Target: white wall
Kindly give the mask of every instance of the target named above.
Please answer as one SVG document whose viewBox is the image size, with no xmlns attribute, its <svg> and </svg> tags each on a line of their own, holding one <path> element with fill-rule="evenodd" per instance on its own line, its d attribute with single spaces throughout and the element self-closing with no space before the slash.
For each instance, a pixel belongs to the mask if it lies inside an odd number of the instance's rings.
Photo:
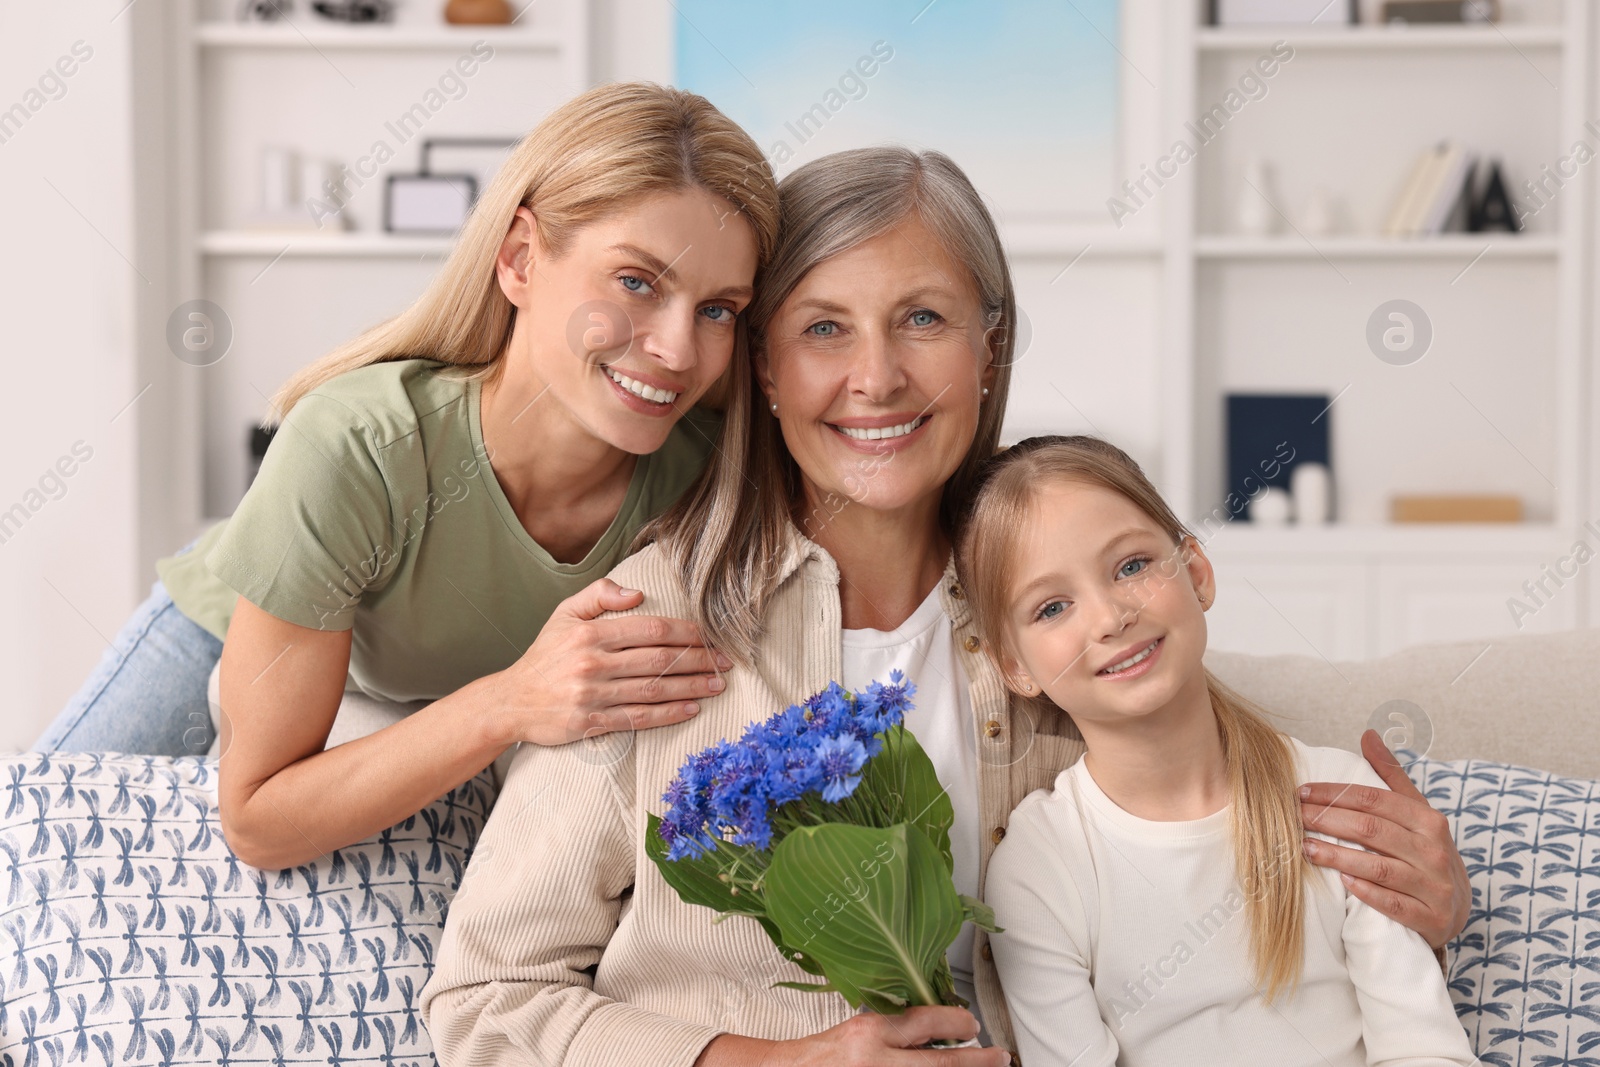
<svg viewBox="0 0 1600 1067">
<path fill-rule="evenodd" d="M 19 504 L 29 513 L 0 545 L 0 670 L 8 688 L 0 717 L 0 748 L 25 747 L 87 674 L 134 604 L 143 569 L 137 557 L 136 436 L 146 396 L 128 408 L 143 384 L 135 375 L 135 299 L 156 267 L 134 241 L 129 90 L 131 15 L 117 13 L 126 0 L 83 0 L 69 4 L 9 3 L 0 7 L 0 110 L 22 105 L 0 146 L 0 226 L 6 254 L 0 261 L 0 322 L 4 322 L 5 402 L 0 418 L 0 512 Z M 49 472 L 76 444 L 92 456 L 58 484 Z M 80 63 L 59 85 L 45 74 L 79 42 Z M 46 91 L 30 96 L 44 75 Z"/>
</svg>

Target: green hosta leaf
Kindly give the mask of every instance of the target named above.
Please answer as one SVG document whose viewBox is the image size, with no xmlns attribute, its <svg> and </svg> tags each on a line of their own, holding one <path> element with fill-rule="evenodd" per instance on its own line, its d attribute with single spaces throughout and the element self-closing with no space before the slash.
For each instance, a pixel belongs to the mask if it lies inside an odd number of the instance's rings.
<svg viewBox="0 0 1600 1067">
<path fill-rule="evenodd" d="M 724 843 L 716 850 L 698 857 L 688 857 L 675 861 L 667 859 L 668 845 L 660 838 L 659 827 L 662 820 L 654 814 L 647 814 L 645 851 L 665 880 L 684 902 L 709 908 L 724 914 L 742 915 L 755 919 L 762 927 L 782 955 L 808 973 L 820 976 L 824 973 L 815 961 L 785 944 L 780 929 L 768 916 L 763 895 L 746 891 L 735 895 L 730 884 L 721 880 L 722 872 L 732 865 L 737 856 L 753 851 Z"/>
<path fill-rule="evenodd" d="M 792 981 L 774 982 L 772 988 L 789 988 L 803 991 L 825 993 L 838 992 L 829 982 L 816 983 Z"/>
<path fill-rule="evenodd" d="M 1003 932 L 1003 928 L 997 927 L 993 908 L 982 901 L 965 895 L 959 895 L 963 907 L 965 920 L 973 923 L 975 927 L 982 929 L 990 933 Z"/>
<path fill-rule="evenodd" d="M 954 889 L 943 856 L 916 825 L 904 824 L 887 828 L 833 824 L 795 829 L 775 847 L 765 886 L 767 913 L 781 930 L 784 941 L 819 963 L 830 984 L 856 1008 L 865 1003 L 879 1011 L 895 1012 L 907 1005 L 940 1004 L 944 999 L 934 979 L 945 952 L 959 931 L 967 911 Z"/>
<path fill-rule="evenodd" d="M 720 912 L 765 917 L 765 906 L 759 896 L 749 894 L 735 895 L 730 884 L 722 881 L 721 875 L 731 859 L 721 849 L 696 857 L 688 857 L 675 861 L 667 859 L 668 846 L 661 838 L 659 828 L 662 820 L 654 814 L 648 814 L 645 851 L 667 882 L 685 902 L 711 908 Z"/>
<path fill-rule="evenodd" d="M 839 807 L 845 821 L 884 828 L 907 822 L 918 828 L 941 856 L 947 873 L 954 871 L 949 835 L 954 819 L 953 804 L 938 778 L 931 760 L 912 734 L 901 726 L 885 731 L 883 751 L 867 763 L 858 790 Z"/>
</svg>

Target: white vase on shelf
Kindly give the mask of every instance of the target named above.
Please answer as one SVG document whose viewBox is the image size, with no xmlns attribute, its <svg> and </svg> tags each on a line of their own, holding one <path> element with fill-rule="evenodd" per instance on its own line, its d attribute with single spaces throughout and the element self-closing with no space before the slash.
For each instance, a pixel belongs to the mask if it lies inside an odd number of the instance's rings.
<svg viewBox="0 0 1600 1067">
<path fill-rule="evenodd" d="M 1248 512 L 1249 521 L 1253 524 L 1264 526 L 1283 526 L 1290 522 L 1293 511 L 1293 504 L 1289 491 L 1276 487 L 1267 487 L 1250 502 Z"/>
<path fill-rule="evenodd" d="M 1332 488 L 1331 473 L 1326 465 L 1314 462 L 1303 462 L 1296 465 L 1290 473 L 1290 494 L 1293 500 L 1294 521 L 1300 525 L 1326 524 L 1332 520 Z"/>
<path fill-rule="evenodd" d="M 1274 205 L 1278 200 L 1271 165 L 1261 156 L 1252 156 L 1247 162 L 1239 192 L 1236 222 L 1238 231 L 1243 235 L 1255 237 L 1270 236 L 1278 230 L 1279 215 Z"/>
</svg>

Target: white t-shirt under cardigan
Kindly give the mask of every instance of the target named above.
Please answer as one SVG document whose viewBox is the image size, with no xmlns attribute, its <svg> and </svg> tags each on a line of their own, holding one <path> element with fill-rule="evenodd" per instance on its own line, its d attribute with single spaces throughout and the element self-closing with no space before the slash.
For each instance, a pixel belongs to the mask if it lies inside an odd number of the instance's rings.
<svg viewBox="0 0 1600 1067">
<path fill-rule="evenodd" d="M 1253 987 L 1244 896 L 1235 876 L 1228 807 L 1196 821 L 1159 822 L 1138 818 L 1113 803 L 1080 760 L 1059 775 L 1054 790 L 1031 793 L 1011 816 L 1008 834 L 991 859 L 985 895 L 1004 931 L 990 939 L 1023 1061 L 1029 1067 L 1169 1064 L 1345 1067 L 1383 1064 L 1428 1067 L 1475 1063 L 1433 954 L 1422 937 L 1350 895 L 1334 871 L 1314 866 L 1306 894 L 1305 965 L 1299 990 L 1269 1006 Z M 1385 787 L 1359 755 L 1293 742 L 1299 782 L 1341 781 Z"/>
<path fill-rule="evenodd" d="M 956 800 L 950 836 L 954 868 L 952 877 L 958 892 L 976 898 L 979 892 L 979 834 L 977 805 L 968 799 L 978 796 L 976 726 L 967 677 L 955 654 L 955 637 L 936 585 L 915 612 L 896 630 L 842 629 L 842 685 L 856 692 L 875 680 L 889 684 L 891 671 L 898 668 L 918 688 L 904 725 L 928 754 L 945 789 Z M 966 923 L 947 953 L 958 993 L 978 1012 L 973 980 L 973 927 Z"/>
</svg>

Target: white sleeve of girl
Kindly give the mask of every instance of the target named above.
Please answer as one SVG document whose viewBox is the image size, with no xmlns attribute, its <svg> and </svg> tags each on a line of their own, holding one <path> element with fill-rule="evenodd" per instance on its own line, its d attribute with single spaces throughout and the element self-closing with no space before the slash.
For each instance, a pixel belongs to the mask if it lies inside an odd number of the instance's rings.
<svg viewBox="0 0 1600 1067">
<path fill-rule="evenodd" d="M 984 898 L 995 909 L 996 923 L 1004 931 L 989 938 L 1021 1061 L 1031 1067 L 1114 1067 L 1119 1045 L 1101 1018 L 1090 977 L 1089 922 L 1060 845 L 1042 822 L 1032 818 L 1044 794 L 1024 801 L 1010 819 L 1006 837 L 990 859 Z"/>
<path fill-rule="evenodd" d="M 1369 1067 L 1448 1067 L 1478 1063 L 1458 1019 L 1435 955 L 1423 937 L 1347 892 L 1342 937 L 1348 969 L 1357 994 Z M 1355 774 L 1359 784 L 1387 789 L 1386 784 L 1363 761 Z M 1338 842 L 1349 847 L 1361 847 L 1347 841 Z"/>
</svg>

